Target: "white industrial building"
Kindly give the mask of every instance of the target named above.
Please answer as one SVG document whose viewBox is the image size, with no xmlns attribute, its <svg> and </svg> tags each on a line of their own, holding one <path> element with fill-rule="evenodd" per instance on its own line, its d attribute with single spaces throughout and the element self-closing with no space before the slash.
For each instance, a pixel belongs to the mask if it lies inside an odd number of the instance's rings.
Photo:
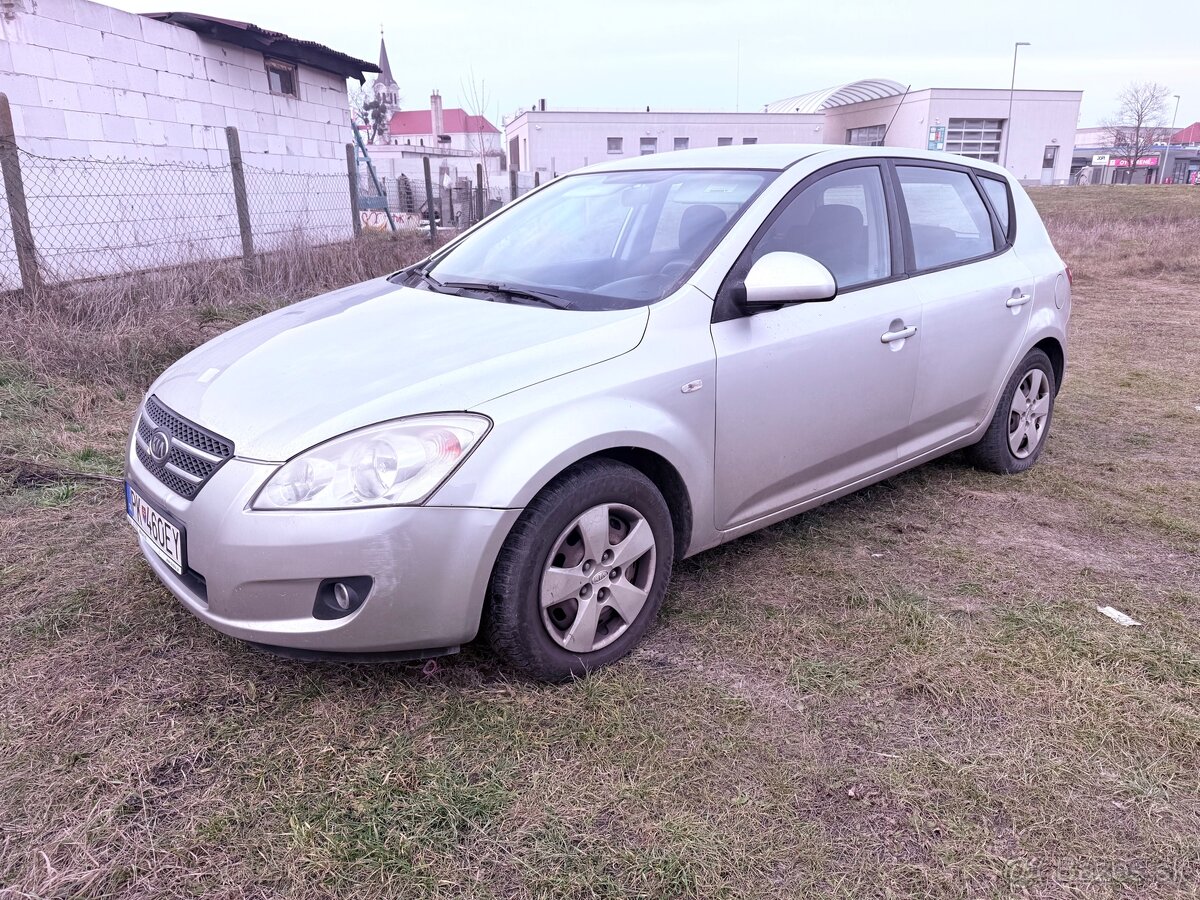
<svg viewBox="0 0 1200 900">
<path fill-rule="evenodd" d="M 894 81 L 872 78 L 768 103 L 762 112 L 748 113 L 553 110 L 542 108 L 522 110 L 504 124 L 510 163 L 517 169 L 554 175 L 604 160 L 680 149 L 746 143 L 817 143 L 892 146 L 939 150 L 1001 163 L 1025 183 L 1065 184 L 1070 178 L 1071 157 L 1082 91 L 928 88 L 914 91 Z"/>
</svg>

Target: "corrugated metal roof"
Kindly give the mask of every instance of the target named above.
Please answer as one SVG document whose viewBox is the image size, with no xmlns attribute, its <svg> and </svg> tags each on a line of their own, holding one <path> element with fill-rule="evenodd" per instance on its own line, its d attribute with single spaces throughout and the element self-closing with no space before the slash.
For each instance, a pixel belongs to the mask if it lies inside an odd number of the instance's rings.
<svg viewBox="0 0 1200 900">
<path fill-rule="evenodd" d="M 770 113 L 818 113 L 828 108 L 895 96 L 902 96 L 908 88 L 897 82 L 885 79 L 866 79 L 819 90 L 769 103 L 764 111 Z"/>
<path fill-rule="evenodd" d="M 352 57 L 315 42 L 293 38 L 285 34 L 265 29 L 251 23 L 180 11 L 172 12 L 142 13 L 145 17 L 186 28 L 209 38 L 247 48 L 290 62 L 306 65 L 346 77 L 354 77 L 362 84 L 365 80 L 364 73 L 380 73 L 380 68 L 372 63 Z"/>
</svg>

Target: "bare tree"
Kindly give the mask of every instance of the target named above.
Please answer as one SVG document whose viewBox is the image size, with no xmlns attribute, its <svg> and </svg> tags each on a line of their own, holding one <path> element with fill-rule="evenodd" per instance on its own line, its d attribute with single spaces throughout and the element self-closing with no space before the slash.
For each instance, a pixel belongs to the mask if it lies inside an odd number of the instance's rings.
<svg viewBox="0 0 1200 900">
<path fill-rule="evenodd" d="M 1114 157 L 1125 162 L 1125 169 L 1131 176 L 1139 159 L 1146 157 L 1156 144 L 1167 142 L 1169 138 L 1169 129 L 1166 125 L 1166 100 L 1171 89 L 1154 82 L 1130 82 L 1119 96 L 1116 117 L 1105 122 L 1104 126 L 1108 144 L 1112 147 Z"/>
<path fill-rule="evenodd" d="M 487 191 L 489 180 L 486 159 L 488 152 L 483 127 L 486 111 L 490 98 L 484 81 L 475 79 L 473 68 L 468 73 L 466 84 L 460 81 L 460 89 L 466 99 L 465 104 L 470 115 L 475 117 L 476 130 L 468 135 L 469 149 L 476 153 L 483 168 L 483 187 Z"/>
<path fill-rule="evenodd" d="M 362 124 L 365 128 L 365 137 L 368 143 L 374 143 L 381 136 L 386 135 L 391 116 L 395 110 L 391 105 L 386 94 L 374 92 L 372 88 L 361 87 L 350 91 L 349 97 L 352 121 L 355 126 Z"/>
</svg>

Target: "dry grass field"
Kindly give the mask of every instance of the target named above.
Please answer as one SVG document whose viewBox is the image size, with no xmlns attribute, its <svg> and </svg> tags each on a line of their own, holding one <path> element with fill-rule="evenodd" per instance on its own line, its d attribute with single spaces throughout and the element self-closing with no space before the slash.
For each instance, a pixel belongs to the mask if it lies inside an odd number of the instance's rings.
<svg viewBox="0 0 1200 900">
<path fill-rule="evenodd" d="M 975 472 L 955 455 L 681 564 L 660 623 L 635 657 L 590 679 L 554 689 L 509 679 L 478 649 L 424 666 L 304 664 L 266 656 L 200 625 L 161 588 L 136 553 L 117 481 L 61 474 L 119 476 L 128 420 L 151 377 L 188 347 L 273 305 L 390 267 L 420 248 L 380 243 L 351 258 L 344 251 L 285 260 L 249 289 L 223 268 L 0 311 L 0 898 L 205 897 L 341 898 L 1154 897 L 1200 896 L 1200 189 L 1091 187 L 1035 191 L 1057 244 L 1076 274 L 1069 367 L 1047 451 L 1032 472 L 1008 479 Z M 1125 629 L 1095 611 L 1110 603 L 1145 624 Z"/>
</svg>

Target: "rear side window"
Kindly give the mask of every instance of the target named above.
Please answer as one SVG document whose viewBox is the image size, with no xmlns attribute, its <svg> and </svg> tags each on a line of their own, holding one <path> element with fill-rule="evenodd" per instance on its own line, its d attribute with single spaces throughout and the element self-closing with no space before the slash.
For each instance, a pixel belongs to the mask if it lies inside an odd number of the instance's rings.
<svg viewBox="0 0 1200 900">
<path fill-rule="evenodd" d="M 903 165 L 896 168 L 909 222 L 917 269 L 930 269 L 972 259 L 992 253 L 995 249 L 991 220 L 986 207 L 968 173 L 955 170 Z"/>
<path fill-rule="evenodd" d="M 998 180 L 986 177 L 980 177 L 980 181 L 997 215 L 1003 233 L 1007 236 L 1011 236 L 1010 223 L 1010 205 L 1008 185 Z"/>
</svg>

